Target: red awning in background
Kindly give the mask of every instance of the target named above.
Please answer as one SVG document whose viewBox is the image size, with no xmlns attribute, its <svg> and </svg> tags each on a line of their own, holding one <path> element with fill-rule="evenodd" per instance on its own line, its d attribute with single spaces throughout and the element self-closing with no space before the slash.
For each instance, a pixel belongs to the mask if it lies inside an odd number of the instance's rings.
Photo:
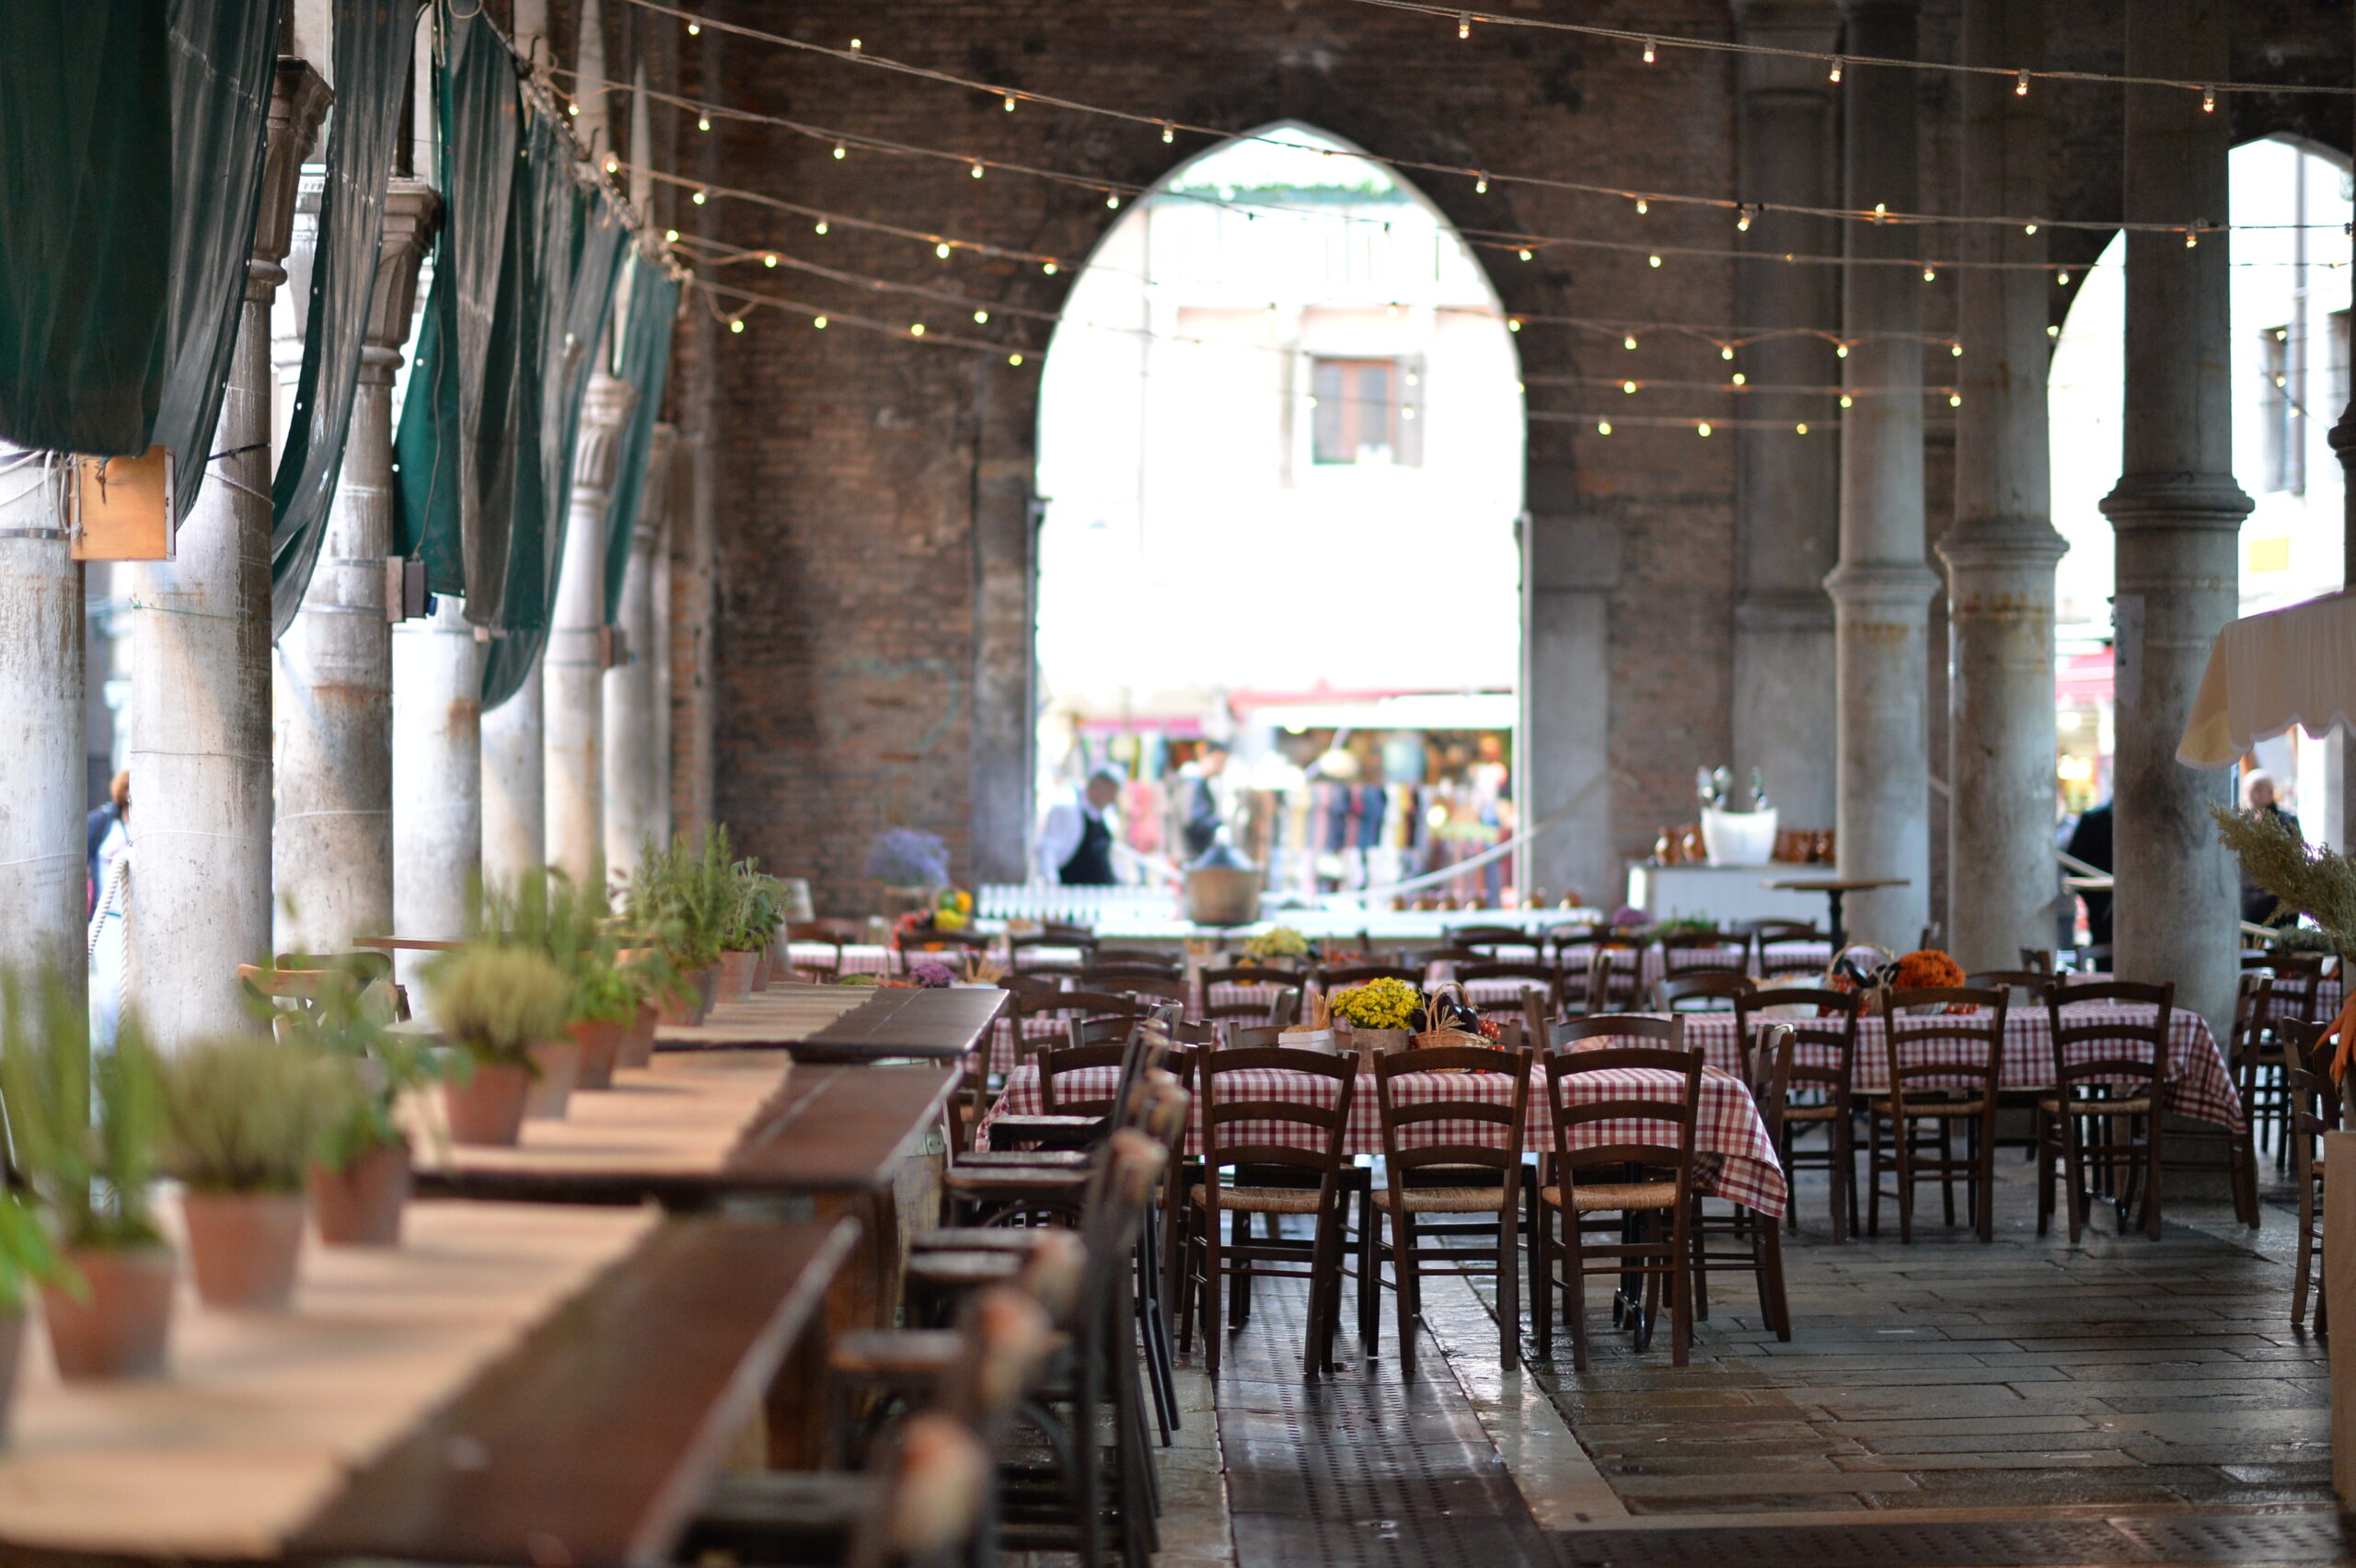
<svg viewBox="0 0 2356 1568">
<path fill-rule="evenodd" d="M 2108 647 L 2095 651 L 2066 655 L 2062 659 L 2056 681 L 2056 704 L 2062 706 L 2111 701 L 2114 692 L 2114 651 Z"/>
</svg>

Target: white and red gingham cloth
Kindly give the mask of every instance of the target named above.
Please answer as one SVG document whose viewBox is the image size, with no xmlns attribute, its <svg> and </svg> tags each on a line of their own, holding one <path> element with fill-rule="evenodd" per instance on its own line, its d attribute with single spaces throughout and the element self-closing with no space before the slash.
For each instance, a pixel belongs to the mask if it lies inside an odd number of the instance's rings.
<svg viewBox="0 0 2356 1568">
<path fill-rule="evenodd" d="M 1709 1193 L 1778 1216 L 1786 1205 L 1786 1187 L 1779 1159 L 1747 1087 L 1723 1072 L 1704 1072 L 1696 1128 L 1697 1174 Z M 1415 1073 L 1393 1079 L 1392 1090 L 1403 1103 L 1471 1101 L 1510 1106 L 1514 1086 L 1506 1073 Z M 1221 1075 L 1217 1091 L 1224 1101 L 1270 1101 L 1331 1105 L 1333 1080 L 1276 1068 L 1252 1068 Z M 1565 1092 L 1587 1103 L 1611 1098 L 1672 1097 L 1678 1090 L 1677 1075 L 1656 1069 L 1624 1068 L 1578 1075 L 1565 1081 Z M 1352 1099 L 1345 1148 L 1351 1156 L 1382 1153 L 1379 1100 L 1373 1078 L 1361 1072 Z M 1018 1067 L 977 1132 L 986 1146 L 990 1126 L 1001 1115 L 1038 1114 L 1043 1108 L 1036 1065 Z M 1576 1147 L 1674 1140 L 1666 1129 L 1638 1119 L 1589 1123 L 1574 1129 Z M 1525 1131 L 1527 1151 L 1551 1151 L 1553 1131 L 1543 1066 L 1533 1067 Z M 1322 1135 L 1315 1128 L 1282 1123 L 1235 1124 L 1230 1140 L 1271 1142 L 1315 1148 Z M 1418 1141 L 1500 1144 L 1501 1127 L 1469 1121 L 1424 1124 L 1415 1128 Z M 1108 1100 L 1117 1084 L 1117 1067 L 1078 1070 L 1058 1080 L 1070 1100 Z M 1188 1135 L 1188 1153 L 1202 1153 L 1201 1098 L 1197 1095 Z"/>
<path fill-rule="evenodd" d="M 2177 1009 L 2169 1016 L 2169 1111 L 2239 1131 L 2244 1127 L 2243 1109 L 2227 1066 L 2205 1020 L 2198 1014 Z M 2007 1009 L 1999 1073 L 2000 1090 L 2034 1090 L 2052 1088 L 2054 1062 L 2050 1023 L 2044 1007 Z M 1712 1066 L 1740 1071 L 1734 1014 L 1727 1012 L 1683 1014 L 1687 1044 L 1703 1046 Z M 1854 1088 L 1863 1094 L 1888 1091 L 1888 1060 L 1883 1020 L 1870 1013 L 1859 1020 L 1854 1061 Z M 2150 1024 L 2152 1009 L 2126 1004 L 2083 1003 L 2064 1008 L 2064 1016 L 2073 1029 L 2083 1023 Z M 2073 1061 L 2118 1059 L 2119 1044 L 2095 1040 L 2072 1046 Z M 1802 1044 L 1797 1058 L 1812 1065 L 1830 1065 L 1830 1051 Z M 1927 1053 L 1955 1051 L 1956 1042 L 1937 1042 L 1921 1045 L 1924 1062 L 1940 1059 Z M 1758 1021 L 1760 1028 L 1780 1020 L 1807 1025 L 1813 1020 L 1771 1018 Z"/>
</svg>

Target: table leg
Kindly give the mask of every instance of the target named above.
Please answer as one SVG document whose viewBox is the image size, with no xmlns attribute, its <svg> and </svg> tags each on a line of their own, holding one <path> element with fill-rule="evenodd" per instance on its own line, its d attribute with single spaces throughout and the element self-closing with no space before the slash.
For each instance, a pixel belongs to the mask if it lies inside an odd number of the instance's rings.
<svg viewBox="0 0 2356 1568">
<path fill-rule="evenodd" d="M 1830 933 L 1833 955 L 1837 959 L 1845 945 L 1846 936 L 1843 905 L 1845 890 L 1838 887 L 1826 889 L 1829 900 Z"/>
</svg>

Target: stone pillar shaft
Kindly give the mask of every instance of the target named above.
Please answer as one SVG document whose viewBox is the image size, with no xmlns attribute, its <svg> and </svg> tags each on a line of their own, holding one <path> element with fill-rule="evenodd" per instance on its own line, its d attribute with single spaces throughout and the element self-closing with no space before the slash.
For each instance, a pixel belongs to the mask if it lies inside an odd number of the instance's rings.
<svg viewBox="0 0 2356 1568">
<path fill-rule="evenodd" d="M 1522 522 L 1524 626 L 1520 686 L 1521 725 L 1517 770 L 1520 777 L 1519 819 L 1526 829 L 1565 815 L 1565 820 L 1528 846 L 1524 888 L 1556 901 L 1576 890 L 1588 907 L 1614 908 L 1623 897 L 1622 872 L 1613 847 L 1610 739 L 1611 599 L 1619 577 L 1619 540 L 1611 525 L 1572 517 L 1530 515 Z"/>
<path fill-rule="evenodd" d="M 298 173 L 330 97 L 317 73 L 301 61 L 281 60 L 269 119 L 264 185 L 245 301 L 212 450 L 221 453 L 190 516 L 180 521 L 172 560 L 148 563 L 137 581 L 133 660 L 137 714 L 130 765 L 135 795 L 128 965 L 133 998 L 165 1049 L 253 1027 L 241 1001 L 237 965 L 268 957 L 272 935 L 270 531 L 271 520 L 270 307 L 290 242 Z M 181 461 L 203 462 L 210 454 L 179 454 Z"/>
<path fill-rule="evenodd" d="M 389 932 L 394 927 L 391 729 L 392 639 L 385 596 L 396 505 L 390 396 L 415 303 L 417 274 L 440 206 L 436 193 L 420 181 L 395 179 L 388 193 L 367 332 L 343 460 L 315 571 L 294 622 L 280 643 L 282 702 L 275 829 L 280 947 L 313 952 L 341 951 L 356 937 Z"/>
<path fill-rule="evenodd" d="M 1822 582 L 1838 559 L 1839 441 L 1832 432 L 1831 399 L 1817 395 L 1769 393 L 1747 398 L 1743 410 L 1781 427 L 1739 431 L 1737 513 L 1738 573 L 1734 652 L 1733 760 L 1738 778 L 1761 769 L 1787 827 L 1829 827 L 1834 823 L 1836 721 L 1833 611 Z M 1743 201 L 1822 207 L 1839 205 L 1835 90 L 1815 61 L 1748 54 L 1740 59 L 1738 190 Z M 1830 269 L 1760 262 L 1737 268 L 1737 320 L 1748 326 L 1836 331 L 1840 319 L 1838 275 Z M 1738 41 L 1796 50 L 1829 51 L 1837 45 L 1839 19 L 1832 0 L 1742 0 L 1735 8 Z M 1732 365 L 1758 386 L 1825 386 L 1839 376 L 1832 345 L 1820 338 L 1795 336 L 1745 344 Z M 1741 244 L 1763 255 L 1828 252 L 1839 245 L 1837 226 L 1825 219 L 1756 213 Z"/>
<path fill-rule="evenodd" d="M 544 657 L 536 660 L 523 685 L 504 704 L 481 714 L 481 872 L 487 883 L 510 884 L 525 872 L 545 864 L 545 737 L 543 684 Z"/>
<path fill-rule="evenodd" d="M 628 384 L 599 373 L 590 381 L 581 419 L 563 558 L 552 613 L 552 632 L 544 660 L 547 861 L 584 888 L 602 888 L 605 881 L 603 726 L 603 693 L 606 651 L 605 602 L 606 528 L 619 439 L 636 401 L 635 390 Z"/>
<path fill-rule="evenodd" d="M 0 443 L 0 601 L 9 607 L 0 629 L 0 905 L 11 913 L 0 930 L 0 967 L 23 971 L 54 967 L 77 995 L 87 974 L 81 953 L 86 914 L 84 862 L 84 617 L 82 569 L 69 555 L 64 483 L 68 473 L 64 458 Z"/>
<path fill-rule="evenodd" d="M 664 541 L 676 430 L 666 423 L 654 426 L 619 608 L 619 622 L 628 657 L 603 675 L 604 721 L 605 851 L 608 874 L 624 879 L 635 872 L 643 841 L 668 835 L 658 810 L 660 778 L 665 768 L 657 724 L 657 671 L 661 649 L 655 612 L 656 567 Z"/>
<path fill-rule="evenodd" d="M 1838 860 L 1842 877 L 1903 879 L 1904 886 L 1850 895 L 1845 915 L 1852 934 L 1902 951 L 1912 946 L 1929 917 L 1928 741 L 1926 710 L 1928 607 L 1938 581 L 1925 563 L 1921 348 L 1921 274 L 1873 259 L 1914 255 L 1921 229 L 1853 223 L 1845 225 L 1843 335 L 1852 341 L 1842 384 L 1854 404 L 1843 412 L 1840 495 L 1841 563 L 1825 584 L 1836 605 L 1838 722 Z M 1852 64 L 1845 75 L 1844 206 L 1906 210 L 1917 207 L 1917 86 L 1909 71 Z M 1917 0 L 1842 0 L 1847 50 L 1857 54 L 1911 59 L 1917 52 Z"/>
<path fill-rule="evenodd" d="M 2176 748 L 2215 633 L 2238 612 L 2238 526 L 2252 504 L 2232 476 L 2228 235 L 2220 228 L 2189 248 L 2177 234 L 2136 232 L 2128 236 L 2123 476 L 2102 507 L 2116 529 L 2117 747 L 2115 775 L 2116 965 L 2126 979 L 2175 982 L 2178 1004 L 2204 1014 L 2223 1039 L 2237 986 L 2238 882 L 2230 857 L 2218 843 L 2206 806 L 2231 801 L 2229 773 L 2197 773 L 2176 763 Z M 2131 86 L 2126 90 L 2124 214 L 2128 220 L 2226 222 L 2230 121 L 2182 89 Z M 2184 80 L 2226 74 L 2229 15 L 2223 0 L 2140 0 L 2127 10 L 2127 73 Z"/>
<path fill-rule="evenodd" d="M 486 645 L 477 640 L 461 598 L 443 595 L 429 617 L 402 623 L 392 634 L 393 921 L 399 935 L 451 940 L 465 934 L 470 887 L 480 873 L 483 832 L 480 692 Z M 414 955 L 400 956 L 403 981 L 414 977 Z M 412 988 L 412 1005 L 422 1006 L 422 996 Z"/>
<path fill-rule="evenodd" d="M 2054 856 L 2056 733 L 2053 701 L 2054 564 L 2066 547 L 2050 525 L 2046 276 L 2038 271 L 1965 269 L 1960 275 L 1960 334 L 1966 355 L 1956 366 L 1963 403 L 1958 417 L 1955 526 L 1941 546 L 1949 569 L 1951 783 L 1947 944 L 1968 971 L 2018 967 L 2020 949 L 2050 947 L 2058 880 Z M 1963 211 L 1973 213 L 2036 215 L 2047 210 L 2044 94 L 2019 95 L 2000 76 L 1963 78 Z M 2043 64 L 2045 0 L 1965 0 L 1962 42 L 1967 62 L 2036 69 Z M 1967 259 L 2042 261 L 2046 241 L 2010 226 L 1965 228 Z"/>
</svg>

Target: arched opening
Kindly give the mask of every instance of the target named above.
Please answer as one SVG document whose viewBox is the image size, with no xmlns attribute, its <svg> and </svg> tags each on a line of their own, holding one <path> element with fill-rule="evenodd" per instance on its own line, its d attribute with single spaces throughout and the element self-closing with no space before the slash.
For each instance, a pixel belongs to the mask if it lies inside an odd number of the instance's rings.
<svg viewBox="0 0 2356 1568">
<path fill-rule="evenodd" d="M 2246 615 L 2306 599 L 2343 582 L 2343 477 L 2327 434 L 2350 399 L 2350 296 L 2344 247 L 2336 241 L 2351 217 L 2351 181 L 2346 161 L 2286 138 L 2245 143 L 2230 153 L 2232 409 L 2235 474 L 2255 503 L 2240 532 L 2240 608 Z M 2059 775 L 2066 809 L 2079 811 L 2109 795 L 2114 705 L 2111 675 L 2113 533 L 2099 502 L 2119 481 L 2124 375 L 2125 241 L 2116 236 L 2082 281 L 2054 349 L 2050 392 L 2053 524 L 2070 546 L 2057 571 Z M 2287 810 L 2305 811 L 2316 826 L 2339 820 L 2336 748 L 2298 731 L 2258 744 L 2255 763 L 2277 778 Z"/>
<path fill-rule="evenodd" d="M 1288 122 L 1224 144 L 1181 166 L 1114 223 L 1072 287 L 1042 373 L 1038 455 L 1038 790 L 1043 802 L 1062 799 L 1089 769 L 1110 765 L 1129 779 L 1120 826 L 1132 849 L 1183 861 L 1207 841 L 1196 799 L 1215 795 L 1229 842 L 1271 869 L 1271 886 L 1307 893 L 1381 885 L 1472 856 L 1510 833 L 1524 430 L 1519 363 L 1497 294 L 1444 215 L 1392 171 L 1326 133 Z M 1511 873 L 1495 860 L 1430 892 L 1494 903 Z M 1212 742 L 1233 748 L 1214 792 L 1191 783 Z"/>
</svg>

